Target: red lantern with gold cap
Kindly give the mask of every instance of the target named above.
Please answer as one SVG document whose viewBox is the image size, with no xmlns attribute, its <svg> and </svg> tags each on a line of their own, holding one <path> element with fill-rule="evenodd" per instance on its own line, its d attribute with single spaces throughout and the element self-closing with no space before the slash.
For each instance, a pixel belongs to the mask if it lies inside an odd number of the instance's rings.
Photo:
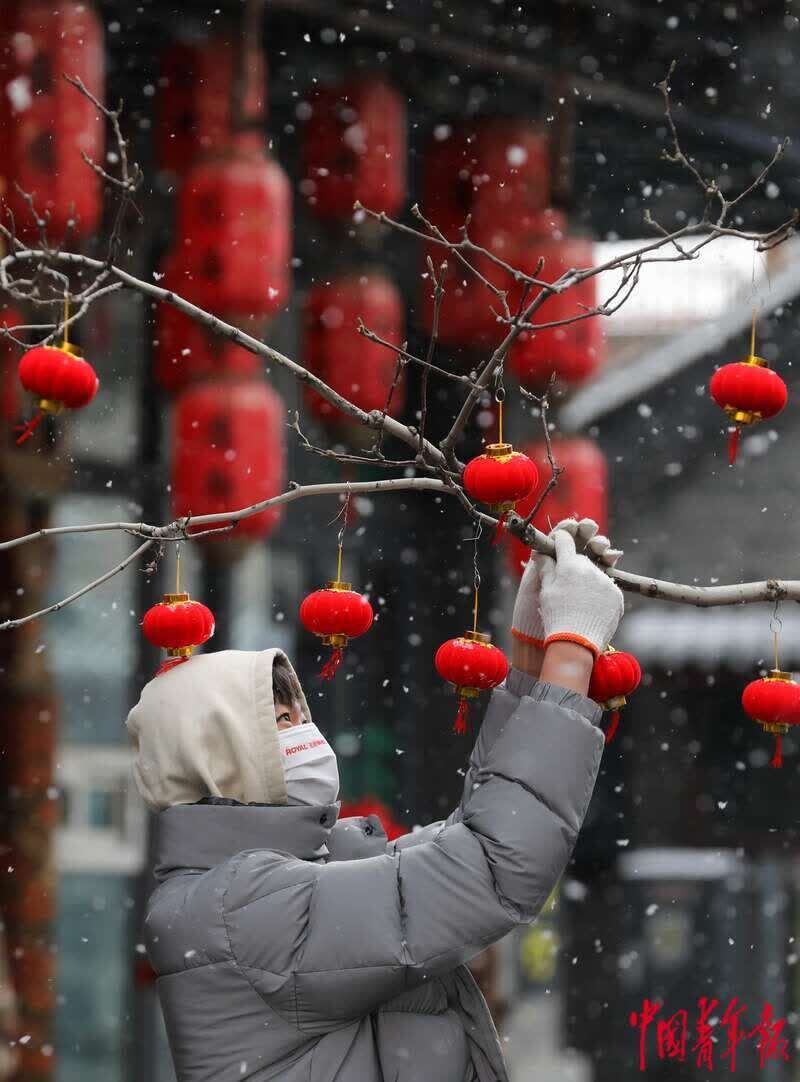
<svg viewBox="0 0 800 1082">
<path fill-rule="evenodd" d="M 495 535 L 495 541 L 499 539 L 507 513 L 514 509 L 516 502 L 528 496 L 538 483 L 538 470 L 533 461 L 525 454 L 514 451 L 512 445 L 503 441 L 503 404 L 504 392 L 497 391 L 499 434 L 499 443 L 488 444 L 484 453 L 474 458 L 466 465 L 463 475 L 464 490 L 474 500 L 488 504 L 490 509 L 501 515 Z"/>
<path fill-rule="evenodd" d="M 476 698 L 480 692 L 497 686 L 508 675 L 509 663 L 503 652 L 491 643 L 489 635 L 473 629 L 456 638 L 448 640 L 439 647 L 435 656 L 435 666 L 440 676 L 454 685 L 459 704 L 453 731 L 462 736 L 467 730 L 466 722 L 470 699 Z"/>
<path fill-rule="evenodd" d="M 597 702 L 604 710 L 612 712 L 605 735 L 606 744 L 612 740 L 619 724 L 619 710 L 628 703 L 626 696 L 632 693 L 639 685 L 641 678 L 641 670 L 637 660 L 632 654 L 616 650 L 609 645 L 603 653 L 595 661 L 588 691 L 588 696 Z"/>
<path fill-rule="evenodd" d="M 755 355 L 755 315 L 753 316 L 750 355 L 746 360 L 725 365 L 715 372 L 709 384 L 709 392 L 716 403 L 725 411 L 733 425 L 729 440 L 729 466 L 735 463 L 739 439 L 742 427 L 774 416 L 781 412 L 786 404 L 788 395 L 786 385 L 779 375 L 768 367 L 766 360 Z"/>
<path fill-rule="evenodd" d="M 66 341 L 57 346 L 37 346 L 27 351 L 20 360 L 18 374 L 23 387 L 36 396 L 39 413 L 22 427 L 17 443 L 21 444 L 28 440 L 45 415 L 58 415 L 64 408 L 79 409 L 89 404 L 97 392 L 99 380 L 92 366 L 82 358 L 78 349 Z"/>
<path fill-rule="evenodd" d="M 301 621 L 306 629 L 319 637 L 324 645 L 332 647 L 332 653 L 319 674 L 324 680 L 332 679 L 341 662 L 344 650 L 349 640 L 365 633 L 371 627 L 374 615 L 369 600 L 352 589 L 350 583 L 342 581 L 342 562 L 343 540 L 349 505 L 349 496 L 344 510 L 345 520 L 339 535 L 337 573 L 335 580 L 328 582 L 325 587 L 310 594 L 302 602 L 299 613 Z"/>
<path fill-rule="evenodd" d="M 189 593 L 180 590 L 180 561 L 179 556 L 176 567 L 176 592 L 164 594 L 162 601 L 152 607 L 146 612 L 142 622 L 143 633 L 152 645 L 167 650 L 168 658 L 155 673 L 159 675 L 190 657 L 194 649 L 209 640 L 215 632 L 215 617 L 207 606 L 190 598 Z"/>
<path fill-rule="evenodd" d="M 743 709 L 767 732 L 775 736 L 775 753 L 769 765 L 776 768 L 782 766 L 782 756 L 781 737 L 788 732 L 790 726 L 800 724 L 800 685 L 793 682 L 789 673 L 783 672 L 776 667 L 765 678 L 753 681 L 745 687 L 742 697 Z"/>
<path fill-rule="evenodd" d="M 325 587 L 312 593 L 305 598 L 300 607 L 300 618 L 305 628 L 319 637 L 324 645 L 333 647 L 333 652 L 319 674 L 324 679 L 332 679 L 342 659 L 343 651 L 349 640 L 364 634 L 372 624 L 374 614 L 369 601 L 351 588 L 351 584 L 343 581 L 337 576 L 336 580 L 327 583 Z"/>
<path fill-rule="evenodd" d="M 507 675 L 509 664 L 503 652 L 492 644 L 489 635 L 478 631 L 478 605 L 480 578 L 477 565 L 477 541 L 476 537 L 473 619 L 472 629 L 461 636 L 448 640 L 438 648 L 434 661 L 438 674 L 453 685 L 459 702 L 453 731 L 461 736 L 467 732 L 467 717 L 470 700 L 476 698 L 480 692 L 497 686 Z"/>
</svg>

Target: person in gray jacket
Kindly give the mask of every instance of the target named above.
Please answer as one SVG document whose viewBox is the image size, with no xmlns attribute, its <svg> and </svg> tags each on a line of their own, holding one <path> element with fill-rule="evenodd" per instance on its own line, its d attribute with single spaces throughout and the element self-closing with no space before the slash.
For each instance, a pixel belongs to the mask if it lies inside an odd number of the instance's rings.
<svg viewBox="0 0 800 1082">
<path fill-rule="evenodd" d="M 534 920 L 565 869 L 587 810 L 603 749 L 599 707 L 585 696 L 595 656 L 609 643 L 623 611 L 622 594 L 602 569 L 576 550 L 575 538 L 609 566 L 616 557 L 590 522 L 560 524 L 553 533 L 557 557 L 534 556 L 525 568 L 513 615 L 512 666 L 504 684 L 493 691 L 471 755 L 459 804 L 447 819 L 388 843 L 378 818 L 338 820 L 336 756 L 314 723 L 295 673 L 281 650 L 202 654 L 150 681 L 127 720 L 136 751 L 134 777 L 147 804 L 159 813 L 157 880 L 146 914 L 146 938 L 179 1082 L 385 1082 L 505 1082 L 507 1075 L 494 1024 L 465 962 L 516 926 Z"/>
</svg>

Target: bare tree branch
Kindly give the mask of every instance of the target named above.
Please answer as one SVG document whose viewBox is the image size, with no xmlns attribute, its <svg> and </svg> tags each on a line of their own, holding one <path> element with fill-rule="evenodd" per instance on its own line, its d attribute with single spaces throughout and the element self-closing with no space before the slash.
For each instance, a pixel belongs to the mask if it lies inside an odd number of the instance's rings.
<svg viewBox="0 0 800 1082">
<path fill-rule="evenodd" d="M 555 372 L 549 379 L 547 391 L 541 396 L 537 396 L 521 387 L 520 390 L 524 397 L 537 403 L 540 409 L 545 444 L 548 461 L 551 469 L 551 476 L 547 484 L 529 512 L 522 521 L 523 526 L 527 527 L 539 511 L 548 495 L 557 484 L 560 475 L 566 468 L 557 466 L 554 458 L 549 428 L 548 414 L 549 406 L 549 394 L 555 381 Z"/>
<path fill-rule="evenodd" d="M 292 481 L 288 491 L 245 508 L 213 514 L 181 518 L 162 525 L 120 522 L 48 528 L 0 544 L 0 552 L 44 537 L 115 530 L 145 539 L 143 544 L 117 567 L 50 608 L 0 625 L 0 630 L 15 627 L 61 608 L 116 575 L 149 548 L 233 530 L 242 519 L 296 499 L 343 493 L 419 490 L 455 496 L 473 521 L 494 528 L 498 520 L 472 504 L 460 482 L 462 468 L 454 449 L 482 395 L 501 374 L 509 350 L 522 331 L 532 333 L 615 312 L 630 298 L 645 263 L 693 260 L 719 236 L 733 236 L 753 242 L 759 250 L 768 250 L 785 240 L 797 226 L 798 214 L 763 234 L 728 225 L 730 211 L 762 184 L 783 152 L 784 142 L 758 176 L 737 195 L 727 200 L 715 179 L 706 179 L 681 148 L 668 94 L 672 66 L 661 87 L 672 144 L 665 157 L 688 171 L 701 190 L 705 204 L 702 219 L 671 232 L 645 212 L 645 221 L 659 236 L 593 267 L 568 269 L 553 281 L 543 280 L 544 258 L 539 256 L 532 274 L 515 267 L 470 240 L 468 218 L 457 241 L 450 241 L 416 206 L 410 211 L 422 228 L 410 226 L 356 204 L 365 215 L 407 235 L 442 248 L 489 293 L 501 311 L 492 308 L 500 325 L 507 328 L 502 341 L 471 376 L 452 372 L 434 363 L 446 263 L 437 278 L 432 259 L 428 262 L 434 291 L 433 325 L 425 359 L 408 353 L 407 346 L 389 343 L 360 323 L 359 334 L 397 354 L 395 375 L 384 410 L 365 411 L 292 359 L 167 289 L 133 275 L 117 263 L 124 221 L 143 178 L 138 165 L 131 165 L 120 123 L 122 104 L 115 111 L 101 104 L 78 79 L 67 77 L 78 93 L 84 94 L 110 123 L 117 144 L 118 174 L 86 157 L 87 166 L 119 197 L 106 260 L 93 259 L 48 243 L 49 215 L 36 212 L 34 195 L 22 193 L 38 231 L 39 243 L 32 247 L 19 240 L 12 215 L 0 228 L 9 250 L 0 261 L 0 285 L 8 296 L 47 309 L 61 305 L 66 290 L 77 306 L 68 320 L 0 329 L 15 342 L 14 332 L 47 331 L 46 342 L 82 317 L 99 297 L 123 288 L 173 307 L 214 333 L 289 371 L 298 381 L 309 386 L 345 416 L 377 434 L 371 451 L 353 454 L 313 446 L 301 430 L 299 415 L 292 426 L 307 450 L 346 463 L 367 464 L 384 468 L 408 467 L 431 475 L 302 486 Z M 768 581 L 711 587 L 688 586 L 603 568 L 623 589 L 648 597 L 705 607 L 782 599 L 800 600 L 800 581 Z M 602 304 L 591 307 L 577 304 L 574 317 L 536 324 L 535 315 L 546 300 L 606 271 L 621 271 L 619 284 Z M 463 384 L 467 394 L 448 432 L 438 447 L 424 436 L 428 414 L 428 381 L 434 374 Z M 539 400 L 552 478 L 526 518 L 510 513 L 506 528 L 536 551 L 553 556 L 553 543 L 530 523 L 560 476 L 550 441 L 547 391 Z M 407 363 L 422 367 L 419 428 L 404 425 L 389 415 L 392 397 Z M 486 260 L 515 284 L 515 312 L 509 306 L 509 292 L 489 280 L 475 264 Z M 415 459 L 387 460 L 380 449 L 385 435 L 396 438 L 414 451 Z M 524 398 L 538 400 L 522 388 Z"/>
<path fill-rule="evenodd" d="M 153 546 L 155 540 L 148 540 L 122 561 L 110 570 L 65 598 L 41 610 L 17 619 L 9 620 L 0 623 L 0 631 L 11 630 L 18 628 L 39 618 L 60 610 L 117 575 Z"/>
</svg>

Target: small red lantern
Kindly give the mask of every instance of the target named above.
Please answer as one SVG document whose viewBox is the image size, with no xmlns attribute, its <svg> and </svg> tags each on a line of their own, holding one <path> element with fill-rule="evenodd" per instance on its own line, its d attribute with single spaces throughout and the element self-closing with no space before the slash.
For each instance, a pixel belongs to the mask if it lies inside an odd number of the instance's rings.
<svg viewBox="0 0 800 1082">
<path fill-rule="evenodd" d="M 324 679 L 332 679 L 342 659 L 343 651 L 349 640 L 364 634 L 372 624 L 374 614 L 369 601 L 351 588 L 351 584 L 343 581 L 338 578 L 328 583 L 325 588 L 312 593 L 303 600 L 299 613 L 301 621 L 306 629 L 319 637 L 324 645 L 333 647 L 333 652 L 319 674 Z"/>
<path fill-rule="evenodd" d="M 178 201 L 177 246 L 170 265 L 172 273 L 182 282 L 181 292 L 188 300 L 206 309 L 259 317 L 272 316 L 286 305 L 291 289 L 291 193 L 288 179 L 280 166 L 262 151 L 260 135 L 237 135 L 223 154 L 196 164 L 185 178 Z"/>
<path fill-rule="evenodd" d="M 782 757 L 781 738 L 788 730 L 790 725 L 800 725 L 800 686 L 793 682 L 789 673 L 783 672 L 776 668 L 770 671 L 769 676 L 749 683 L 744 690 L 742 697 L 742 705 L 747 714 L 760 725 L 765 732 L 775 735 L 775 753 L 769 765 L 776 768 L 782 766 Z"/>
<path fill-rule="evenodd" d="M 532 521 L 532 525 L 546 534 L 560 521 L 566 518 L 590 518 L 597 522 L 600 534 L 607 534 L 608 512 L 608 471 L 605 458 L 599 447 L 588 438 L 572 438 L 551 441 L 555 463 L 564 470 Z M 551 476 L 546 444 L 542 442 L 526 445 L 523 449 L 538 468 L 538 482 L 531 493 L 517 504 L 516 511 L 522 517 L 526 517 L 544 490 Z M 511 534 L 507 551 L 511 568 L 515 575 L 521 575 L 523 564 L 530 558 L 531 549 Z"/>
<path fill-rule="evenodd" d="M 603 710 L 612 710 L 608 728 L 605 735 L 605 742 L 609 743 L 613 738 L 619 724 L 619 711 L 627 702 L 626 697 L 638 687 L 641 679 L 641 670 L 637 659 L 631 654 L 616 650 L 609 645 L 604 652 L 596 658 L 591 677 L 588 692 L 589 697 L 599 703 Z"/>
<path fill-rule="evenodd" d="M 157 312 L 155 360 L 155 378 L 165 391 L 176 392 L 199 380 L 218 377 L 250 377 L 259 375 L 263 364 L 261 357 L 215 333 L 172 305 L 162 303 Z M 167 289 L 178 291 L 168 271 L 162 284 Z M 255 337 L 260 337 L 260 326 L 248 327 L 246 322 L 242 328 Z"/>
<path fill-rule="evenodd" d="M 67 0 L 55 6 L 44 0 L 27 0 L 13 6 L 13 12 L 0 39 L 0 74 L 3 90 L 0 100 L 0 159 L 7 182 L 2 195 L 14 215 L 18 236 L 37 239 L 38 231 L 25 201 L 14 185 L 33 196 L 38 215 L 49 214 L 47 231 L 51 243 L 63 240 L 70 225 L 74 237 L 87 237 L 96 230 L 102 212 L 100 178 L 83 162 L 83 152 L 100 165 L 104 164 L 105 123 L 96 106 L 63 78 L 64 73 L 77 76 L 100 101 L 104 100 L 104 52 L 102 27 L 89 0 Z"/>
<path fill-rule="evenodd" d="M 152 645 L 167 650 L 168 658 L 157 671 L 156 676 L 188 659 L 196 647 L 202 645 L 214 634 L 215 620 L 212 611 L 202 603 L 192 600 L 187 592 L 177 592 L 163 595 L 163 600 L 149 609 L 143 618 L 142 627 L 145 636 Z"/>
<path fill-rule="evenodd" d="M 464 489 L 472 499 L 488 504 L 492 510 L 504 515 L 515 507 L 516 502 L 525 498 L 538 483 L 538 468 L 525 453 L 514 451 L 511 444 L 501 442 L 487 445 L 485 453 L 472 459 L 465 467 L 463 475 Z"/>
<path fill-rule="evenodd" d="M 782 411 L 787 401 L 787 387 L 779 375 L 768 367 L 764 359 L 754 355 L 751 348 L 751 354 L 746 360 L 725 365 L 718 369 L 711 378 L 709 389 L 712 398 L 726 413 L 734 426 L 729 438 L 729 464 L 734 465 L 742 427 L 776 415 Z"/>
<path fill-rule="evenodd" d="M 245 81 L 243 111 L 247 124 L 263 121 L 265 115 L 266 83 L 265 58 L 260 48 L 245 45 L 244 54 L 231 35 L 213 38 L 201 45 L 178 43 L 171 46 L 162 54 L 158 96 L 158 116 L 156 132 L 156 156 L 159 168 L 183 176 L 200 154 L 216 151 L 233 134 L 235 125 L 233 89 L 243 63 Z"/>
<path fill-rule="evenodd" d="M 308 369 L 339 393 L 367 412 L 384 409 L 397 366 L 397 356 L 393 351 L 362 336 L 358 331 L 359 319 L 380 338 L 399 346 L 404 340 L 404 312 L 402 299 L 394 283 L 380 272 L 352 273 L 328 283 L 316 285 L 309 292 L 306 304 L 305 331 L 305 361 Z M 306 401 L 313 414 L 324 420 L 345 419 L 335 407 L 311 388 L 306 388 Z M 393 392 L 389 413 L 396 416 L 402 409 L 405 399 L 405 384 L 401 379 Z"/>
<path fill-rule="evenodd" d="M 283 491 L 285 470 L 285 408 L 279 395 L 266 383 L 256 380 L 234 382 L 213 381 L 190 388 L 177 396 L 174 426 L 175 439 L 172 482 L 173 512 L 176 517 L 220 513 L 241 509 L 278 495 Z M 282 507 L 277 506 L 241 520 L 232 533 L 220 535 L 227 544 L 232 536 L 257 539 L 269 536 L 279 520 Z"/>
<path fill-rule="evenodd" d="M 440 676 L 455 686 L 455 693 L 459 700 L 459 706 L 453 731 L 462 736 L 467 730 L 467 716 L 470 700 L 477 697 L 480 692 L 495 687 L 503 681 L 508 673 L 509 663 L 503 652 L 491 643 L 489 635 L 474 630 L 465 632 L 463 636 L 448 640 L 439 647 L 435 656 L 435 666 Z"/>
<path fill-rule="evenodd" d="M 18 370 L 20 380 L 24 388 L 37 396 L 38 415 L 25 425 L 16 443 L 23 444 L 32 434 L 45 414 L 58 415 L 63 408 L 78 409 L 89 404 L 97 392 L 99 381 L 92 366 L 82 358 L 76 347 L 66 343 L 56 346 L 38 346 L 27 351 L 20 360 Z"/>
<path fill-rule="evenodd" d="M 370 208 L 392 214 L 401 208 L 406 197 L 406 166 L 407 140 L 405 104 L 399 95 L 381 80 L 365 78 L 318 90 L 307 105 L 310 110 L 304 133 L 301 190 L 313 212 L 322 220 L 351 219 L 356 200 Z"/>
</svg>

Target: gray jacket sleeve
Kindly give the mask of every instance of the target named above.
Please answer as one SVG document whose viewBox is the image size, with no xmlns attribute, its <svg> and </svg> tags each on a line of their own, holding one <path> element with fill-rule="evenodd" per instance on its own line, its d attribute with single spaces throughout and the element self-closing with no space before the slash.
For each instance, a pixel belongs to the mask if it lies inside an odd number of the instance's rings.
<svg viewBox="0 0 800 1082">
<path fill-rule="evenodd" d="M 293 1012 L 296 1025 L 312 1029 L 315 1019 L 331 1019 L 332 1003 L 339 1021 L 360 1016 L 425 978 L 453 969 L 520 923 L 534 920 L 568 862 L 591 796 L 603 748 L 599 707 L 581 695 L 530 679 L 530 683 L 495 692 L 487 714 L 488 728 L 476 744 L 458 812 L 425 839 L 364 860 L 315 865 L 263 850 L 241 856 L 224 901 L 226 925 L 236 960 L 244 968 L 264 973 L 263 991 L 271 990 L 275 1009 Z"/>
<path fill-rule="evenodd" d="M 522 696 L 531 694 L 537 682 L 536 678 L 512 667 L 503 683 L 493 690 L 471 755 L 460 802 L 446 820 L 440 820 L 395 839 L 386 848 L 391 852 L 434 839 L 446 825 L 461 821 L 464 802 L 471 792 L 477 774 L 497 736 L 519 705 Z M 577 705 L 595 707 L 594 703 L 585 700 Z M 583 696 L 575 696 L 579 701 Z M 593 711 L 588 712 L 594 717 Z"/>
</svg>

